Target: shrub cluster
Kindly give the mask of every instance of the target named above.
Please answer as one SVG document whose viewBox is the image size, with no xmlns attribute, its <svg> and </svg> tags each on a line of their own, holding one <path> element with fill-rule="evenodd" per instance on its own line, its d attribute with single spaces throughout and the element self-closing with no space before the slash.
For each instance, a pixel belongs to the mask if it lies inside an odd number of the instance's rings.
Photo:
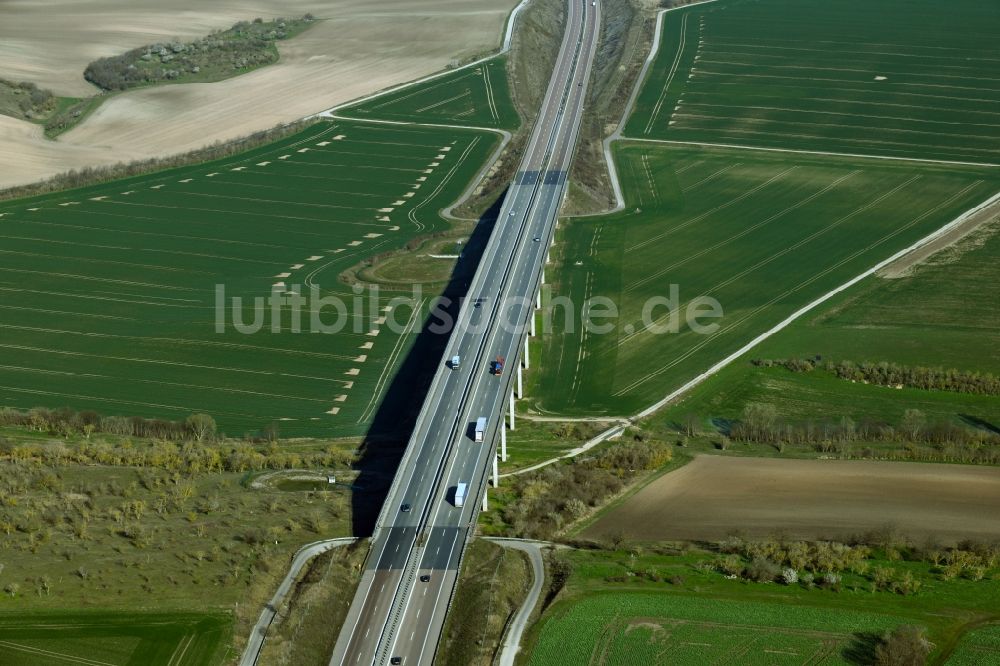
<svg viewBox="0 0 1000 666">
<path fill-rule="evenodd" d="M 738 537 L 732 537 L 715 545 L 719 554 L 708 567 L 730 577 L 756 582 L 777 582 L 789 585 L 799 584 L 808 588 L 819 586 L 839 590 L 843 575 L 848 572 L 866 579 L 872 591 L 885 591 L 906 596 L 917 594 L 923 583 L 909 568 L 900 569 L 884 565 L 871 566 L 872 548 L 863 543 L 848 544 L 836 542 L 787 542 L 774 540 L 746 541 Z M 1000 545 L 969 542 L 964 542 L 949 548 L 929 546 L 917 549 L 894 534 L 878 533 L 865 536 L 861 540 L 873 543 L 889 561 L 907 560 L 932 564 L 930 571 L 945 581 L 961 577 L 975 581 L 985 579 L 1000 563 Z"/>
<path fill-rule="evenodd" d="M 726 574 L 749 574 L 750 580 L 774 580 L 784 574 L 783 566 L 797 572 L 809 571 L 814 574 L 839 573 L 846 571 L 864 573 L 867 568 L 866 561 L 872 551 L 866 546 L 823 541 L 811 542 L 745 541 L 735 536 L 719 544 L 719 551 L 726 555 L 722 560 Z M 743 560 L 750 562 L 750 566 L 743 568 Z M 734 570 L 737 564 L 741 569 Z"/>
<path fill-rule="evenodd" d="M 582 517 L 608 497 L 620 491 L 630 481 L 643 471 L 658 469 L 671 460 L 672 452 L 668 444 L 653 440 L 645 440 L 641 434 L 634 434 L 631 440 L 602 450 L 591 458 L 551 465 L 532 473 L 513 477 L 512 481 L 518 500 L 510 503 L 502 510 L 502 517 L 514 535 L 530 538 L 550 538 L 566 525 Z"/>
<path fill-rule="evenodd" d="M 277 19 L 267 22 L 257 19 L 252 22 L 242 21 L 225 31 L 215 33 L 206 38 L 188 43 L 179 42 L 159 43 L 137 48 L 120 55 L 102 58 L 89 64 L 83 73 L 86 79 L 106 91 L 117 91 L 160 82 L 182 80 L 186 77 L 201 74 L 203 69 L 217 75 L 234 72 L 269 64 L 277 60 L 278 54 L 273 45 L 275 41 L 285 39 L 293 28 L 313 20 L 310 15 L 291 21 Z"/>
<path fill-rule="evenodd" d="M 16 82 L 0 78 L 0 92 L 7 92 L 12 98 L 17 110 L 24 119 L 33 119 L 49 114 L 55 105 L 56 98 L 52 92 L 38 87 L 34 82 Z M 14 111 L 13 106 L 9 111 Z"/>
<path fill-rule="evenodd" d="M 908 625 L 904 625 L 894 629 L 880 637 L 875 646 L 874 657 L 874 666 L 923 666 L 934 647 L 926 637 L 925 628 Z"/>
</svg>

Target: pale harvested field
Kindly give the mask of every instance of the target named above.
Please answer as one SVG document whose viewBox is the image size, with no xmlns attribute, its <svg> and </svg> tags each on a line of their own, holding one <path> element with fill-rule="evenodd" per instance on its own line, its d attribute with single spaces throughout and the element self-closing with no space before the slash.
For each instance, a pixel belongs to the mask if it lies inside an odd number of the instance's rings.
<svg viewBox="0 0 1000 666">
<path fill-rule="evenodd" d="M 793 460 L 727 457 L 703 455 L 695 458 L 691 463 L 654 481 L 584 531 L 583 536 L 596 539 L 624 531 L 629 538 L 643 541 L 664 540 L 717 540 L 735 532 L 751 538 L 783 534 L 791 538 L 817 539 L 850 537 L 890 525 L 917 541 L 933 537 L 945 542 L 963 539 L 1000 540 L 1000 469 L 987 467 L 874 461 Z"/>
<path fill-rule="evenodd" d="M 0 154 L 0 188 L 34 181 L 68 169 L 186 151 L 300 118 L 369 93 L 440 70 L 450 62 L 494 49 L 500 44 L 505 19 L 517 0 L 334 0 L 327 2 L 214 2 L 207 5 L 189 0 L 170 0 L 152 5 L 138 5 L 121 0 L 103 0 L 82 4 L 65 0 L 21 0 L 3 3 L 3 20 L 0 24 L 0 77 L 33 80 L 62 94 L 86 95 L 96 91 L 81 78 L 84 67 L 91 60 L 158 40 L 195 37 L 254 16 L 300 15 L 308 11 L 324 20 L 295 39 L 280 45 L 280 63 L 219 83 L 170 85 L 125 93 L 108 102 L 82 124 L 53 143 L 44 141 L 35 125 L 0 120 L 4 150 Z"/>
<path fill-rule="evenodd" d="M 214 0 L 210 3 L 193 0 L 166 0 L 154 3 L 141 3 L 118 0 L 5 0 L 2 4 L 2 20 L 0 24 L 0 70 L 6 78 L 33 81 L 61 95 L 89 96 L 95 89 L 82 78 L 83 69 L 91 61 L 155 41 L 195 38 L 242 20 L 304 14 L 309 11 L 319 16 L 324 8 L 330 13 L 337 3 L 323 3 L 312 0 L 293 0 L 279 3 L 272 0 Z"/>
</svg>

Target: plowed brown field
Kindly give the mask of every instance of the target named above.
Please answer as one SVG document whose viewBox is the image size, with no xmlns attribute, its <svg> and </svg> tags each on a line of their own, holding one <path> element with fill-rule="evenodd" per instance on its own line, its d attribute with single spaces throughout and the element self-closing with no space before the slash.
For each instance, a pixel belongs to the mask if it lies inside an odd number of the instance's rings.
<svg viewBox="0 0 1000 666">
<path fill-rule="evenodd" d="M 686 466 L 661 477 L 600 518 L 583 532 L 584 537 L 599 538 L 624 531 L 629 538 L 642 541 L 665 540 L 717 540 L 735 532 L 751 538 L 783 534 L 790 538 L 819 539 L 842 539 L 891 526 L 916 541 L 933 538 L 946 542 L 968 538 L 993 541 L 1000 540 L 1000 469 L 992 467 L 872 461 L 796 460 L 701 455 Z"/>
</svg>

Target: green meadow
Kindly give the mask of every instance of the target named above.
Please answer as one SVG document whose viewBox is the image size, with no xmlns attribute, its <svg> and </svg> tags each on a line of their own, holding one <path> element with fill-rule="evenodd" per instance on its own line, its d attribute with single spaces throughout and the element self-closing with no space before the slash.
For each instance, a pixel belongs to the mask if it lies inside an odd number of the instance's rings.
<svg viewBox="0 0 1000 666">
<path fill-rule="evenodd" d="M 863 573 L 845 570 L 836 586 L 799 582 L 788 584 L 727 579 L 718 566 L 724 555 L 694 547 L 682 550 L 628 547 L 618 550 L 568 550 L 557 556 L 561 570 L 570 572 L 525 638 L 526 665 L 543 666 L 558 664 L 627 665 L 648 664 L 695 665 L 706 664 L 860 665 L 874 663 L 874 648 L 883 633 L 905 624 L 923 628 L 932 646 L 928 664 L 993 664 L 998 658 L 997 626 L 997 613 L 991 602 L 997 580 L 943 579 L 932 564 L 885 558 L 882 552 L 874 551 Z M 919 591 L 906 596 L 873 587 L 874 571 L 919 581 Z"/>
<path fill-rule="evenodd" d="M 841 653 L 851 645 L 853 633 L 858 631 L 881 632 L 893 628 L 894 618 L 862 613 L 784 606 L 780 604 L 702 599 L 664 594 L 645 594 L 640 591 L 596 594 L 553 611 L 542 627 L 539 642 L 528 663 L 534 666 L 569 663 L 614 664 L 675 664 L 679 666 L 698 666 L 702 664 L 786 664 L 790 666 L 812 664 L 850 664 Z"/>
</svg>

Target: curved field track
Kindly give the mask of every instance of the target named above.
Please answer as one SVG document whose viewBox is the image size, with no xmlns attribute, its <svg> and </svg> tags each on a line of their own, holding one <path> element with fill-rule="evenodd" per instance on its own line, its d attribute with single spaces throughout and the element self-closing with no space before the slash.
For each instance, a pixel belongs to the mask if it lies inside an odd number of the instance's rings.
<svg viewBox="0 0 1000 666">
<path fill-rule="evenodd" d="M 717 540 L 735 532 L 751 538 L 781 534 L 791 538 L 840 539 L 891 526 L 906 536 L 919 540 L 932 537 L 949 542 L 963 539 L 994 540 L 1000 535 L 1000 469 L 974 466 L 874 461 L 800 460 L 711 456 L 701 455 L 681 469 L 667 473 L 600 518 L 583 532 L 583 537 L 599 538 L 620 532 L 624 525 L 628 538 L 639 540 Z"/>
</svg>

